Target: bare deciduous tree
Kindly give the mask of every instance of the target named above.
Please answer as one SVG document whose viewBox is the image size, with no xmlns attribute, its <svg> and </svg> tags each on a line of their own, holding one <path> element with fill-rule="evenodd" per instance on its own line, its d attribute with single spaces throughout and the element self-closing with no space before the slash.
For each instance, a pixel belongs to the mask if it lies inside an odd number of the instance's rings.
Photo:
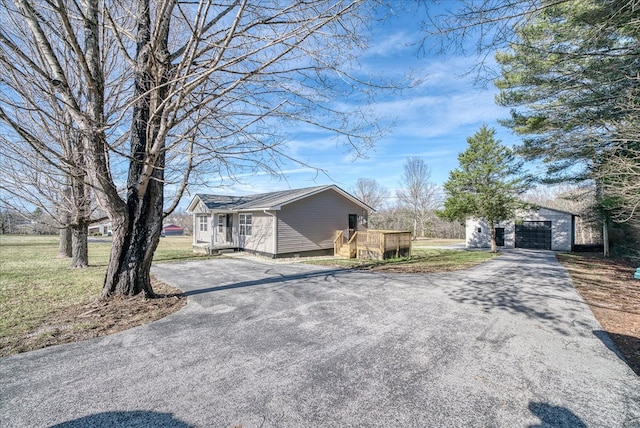
<svg viewBox="0 0 640 428">
<path fill-rule="evenodd" d="M 420 230 L 420 237 L 424 237 L 429 220 L 434 216 L 434 210 L 438 207 L 437 194 L 437 186 L 430 181 L 431 172 L 424 160 L 416 157 L 408 157 L 403 167 L 403 174 L 401 178 L 401 189 L 397 191 L 398 204 L 413 214 L 413 222 L 414 240 Z"/>
<path fill-rule="evenodd" d="M 92 212 L 90 190 L 86 182 L 84 170 L 76 165 L 83 160 L 75 152 L 71 129 L 64 127 L 60 128 L 40 115 L 35 117 L 25 113 L 19 119 L 18 129 L 29 128 L 32 132 L 26 137 L 18 136 L 14 138 L 9 134 L 0 135 L 4 154 L 0 160 L 0 167 L 3 172 L 3 178 L 0 184 L 5 204 L 24 211 L 31 207 L 37 207 L 48 215 L 51 220 L 51 226 L 59 230 L 60 242 L 58 256 L 62 258 L 70 257 L 72 268 L 88 267 L 88 257 L 87 234 Z M 12 87 L 17 88 L 21 87 L 21 82 L 8 71 L 5 75 L 5 82 L 10 82 Z M 56 109 L 46 109 L 52 105 L 41 104 L 40 112 L 56 113 Z M 49 154 L 45 160 L 40 147 L 49 148 Z M 7 118 L 4 110 L 0 110 L 0 120 Z M 0 62 L 0 70 L 5 69 L 6 63 Z"/>
<path fill-rule="evenodd" d="M 356 183 L 355 187 L 352 191 L 354 195 L 361 201 L 376 210 L 383 208 L 387 201 L 389 196 L 388 190 L 377 182 L 375 179 L 365 178 L 359 178 Z"/>
<path fill-rule="evenodd" d="M 74 153 L 84 159 L 73 165 L 82 168 L 102 209 L 107 212 L 113 227 L 113 246 L 101 296 L 153 294 L 149 277 L 151 262 L 160 237 L 163 217 L 175 210 L 189 183 L 211 173 L 225 178 L 239 171 L 266 170 L 277 173 L 282 159 L 290 159 L 283 133 L 292 123 L 300 122 L 336 134 L 357 153 L 368 148 L 378 133 L 377 122 L 368 112 L 354 110 L 353 106 L 337 103 L 344 95 L 372 89 L 371 77 L 350 74 L 351 53 L 365 46 L 363 36 L 369 14 L 375 13 L 370 3 L 362 0 L 262 2 L 250 2 L 245 0 L 178 2 L 171 0 L 124 0 L 41 3 L 28 0 L 2 0 L 5 10 L 0 19 L 0 60 L 17 75 L 21 75 L 34 100 L 52 99 L 62 106 L 79 138 Z M 36 103 L 25 99 L 26 92 L 13 89 L 0 102 L 3 113 L 0 119 L 25 141 L 47 154 L 49 149 L 38 144 L 29 129 L 14 119 L 30 109 L 41 115 Z M 172 186 L 173 201 L 164 201 L 165 185 Z"/>
</svg>

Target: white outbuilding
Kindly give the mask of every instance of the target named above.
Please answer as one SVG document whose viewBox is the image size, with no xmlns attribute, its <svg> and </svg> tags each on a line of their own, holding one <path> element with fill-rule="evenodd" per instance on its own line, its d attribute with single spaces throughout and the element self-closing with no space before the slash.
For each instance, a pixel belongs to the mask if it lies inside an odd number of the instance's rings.
<svg viewBox="0 0 640 428">
<path fill-rule="evenodd" d="M 496 242 L 499 247 L 508 248 L 515 248 L 538 249 L 558 251 L 572 251 L 575 241 L 575 214 L 559 210 L 541 207 L 531 209 L 519 210 L 516 215 L 515 219 L 501 222 L 495 226 L 496 234 Z M 466 220 L 466 248 L 490 248 L 490 232 L 488 224 L 485 220 L 470 218 Z"/>
</svg>

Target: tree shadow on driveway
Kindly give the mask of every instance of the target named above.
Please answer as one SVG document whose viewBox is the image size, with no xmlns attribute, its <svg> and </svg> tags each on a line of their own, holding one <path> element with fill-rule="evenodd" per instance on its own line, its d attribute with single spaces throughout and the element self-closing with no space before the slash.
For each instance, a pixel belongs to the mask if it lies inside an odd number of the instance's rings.
<svg viewBox="0 0 640 428">
<path fill-rule="evenodd" d="M 468 272 L 455 274 L 461 285 L 444 290 L 453 301 L 478 307 L 487 314 L 497 310 L 525 316 L 536 321 L 564 335 L 575 334 L 577 326 L 583 336 L 590 335 L 594 326 L 587 306 L 574 289 L 569 274 L 556 260 L 553 252 L 519 251 L 504 255 Z"/>
<path fill-rule="evenodd" d="M 530 402 L 528 408 L 542 422 L 538 425 L 530 425 L 529 428 L 540 428 L 544 427 L 563 428 L 586 428 L 587 426 L 579 417 L 565 407 L 551 405 L 547 403 L 535 402 Z"/>
<path fill-rule="evenodd" d="M 640 358 L 632 358 L 635 356 L 640 356 L 640 339 L 622 334 L 612 333 L 602 330 L 594 330 L 593 334 L 600 339 L 607 348 L 613 352 L 614 352 L 617 357 L 626 364 L 640 377 L 640 365 L 638 362 Z M 628 353 L 632 355 L 628 360 L 619 348 L 626 347 Z"/>
<path fill-rule="evenodd" d="M 114 411 L 94 414 L 58 424 L 52 426 L 52 428 L 78 428 L 118 426 L 122 427 L 127 426 L 173 428 L 191 428 L 191 426 L 175 418 L 169 413 L 161 413 L 149 411 Z"/>
<path fill-rule="evenodd" d="M 246 281 L 243 281 L 230 284 L 209 287 L 192 290 L 183 293 L 187 296 L 192 296 L 220 291 L 257 286 L 270 284 L 283 283 L 294 281 L 303 281 L 313 279 L 321 278 L 326 281 L 330 277 L 334 277 L 336 274 L 341 273 L 348 272 L 348 269 L 335 269 L 331 270 L 326 270 L 293 274 L 287 275 L 282 275 Z"/>
</svg>

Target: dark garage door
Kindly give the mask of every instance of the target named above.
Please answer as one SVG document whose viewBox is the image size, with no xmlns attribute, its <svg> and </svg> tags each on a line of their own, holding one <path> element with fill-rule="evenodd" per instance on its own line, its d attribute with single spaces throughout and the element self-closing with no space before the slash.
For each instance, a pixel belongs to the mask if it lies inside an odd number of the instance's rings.
<svg viewBox="0 0 640 428">
<path fill-rule="evenodd" d="M 551 221 L 525 221 L 521 224 L 516 224 L 515 229 L 515 248 L 540 249 L 551 250 Z"/>
</svg>

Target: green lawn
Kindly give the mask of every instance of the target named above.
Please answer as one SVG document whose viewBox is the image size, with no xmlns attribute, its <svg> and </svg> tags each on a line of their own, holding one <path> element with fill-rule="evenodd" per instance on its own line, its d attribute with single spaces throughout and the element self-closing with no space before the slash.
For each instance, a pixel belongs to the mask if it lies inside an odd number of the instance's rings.
<svg viewBox="0 0 640 428">
<path fill-rule="evenodd" d="M 48 314 L 67 306 L 89 302 L 99 297 L 111 247 L 111 243 L 107 239 L 89 243 L 89 267 L 85 269 L 69 269 L 69 259 L 57 259 L 58 239 L 54 236 L 12 236 L 0 235 L 0 323 L 0 338 L 10 335 L 25 333 L 31 331 L 39 325 Z M 155 256 L 154 261 L 180 260 L 199 257 L 191 251 L 192 237 L 162 237 Z"/>
</svg>

